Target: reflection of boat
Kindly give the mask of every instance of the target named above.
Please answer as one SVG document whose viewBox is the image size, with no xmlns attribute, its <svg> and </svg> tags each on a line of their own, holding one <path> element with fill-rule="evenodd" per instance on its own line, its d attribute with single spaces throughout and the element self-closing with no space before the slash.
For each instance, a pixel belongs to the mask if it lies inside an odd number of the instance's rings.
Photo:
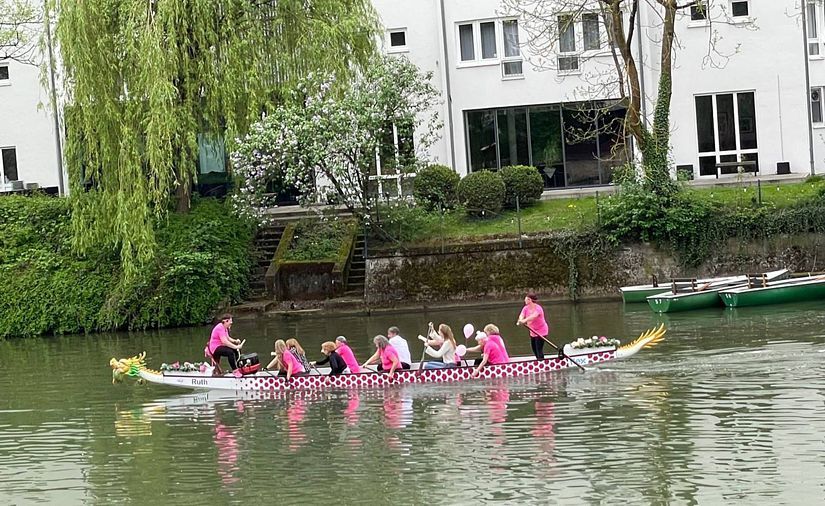
<svg viewBox="0 0 825 506">
<path fill-rule="evenodd" d="M 698 283 L 684 289 L 678 288 L 669 292 L 657 294 L 646 298 L 652 310 L 660 313 L 693 310 L 723 305 L 718 292 L 725 290 L 746 286 L 749 277 L 743 275 L 722 280 L 717 282 L 700 285 Z M 766 273 L 761 276 L 769 282 L 787 277 L 790 272 L 786 269 Z"/>
<path fill-rule="evenodd" d="M 747 286 L 719 291 L 719 295 L 726 306 L 731 307 L 753 306 L 825 299 L 825 276 L 806 276 L 776 281 L 768 281 L 761 283 L 750 282 Z"/>
<path fill-rule="evenodd" d="M 664 338 L 664 326 L 643 333 L 636 341 L 620 347 L 610 346 L 593 348 L 575 349 L 568 345 L 564 346 L 564 355 L 538 361 L 531 357 L 516 357 L 506 364 L 489 365 L 474 375 L 476 368 L 469 366 L 441 369 L 419 369 L 419 363 L 413 364 L 412 369 L 396 371 L 392 379 L 385 373 L 368 372 L 333 376 L 322 374 L 295 375 L 289 382 L 282 376 L 278 376 L 267 371 L 261 371 L 250 375 L 237 377 L 233 375 L 213 376 L 200 372 L 161 372 L 146 368 L 140 355 L 138 362 L 130 365 L 143 380 L 153 383 L 198 390 L 263 391 L 305 391 L 316 392 L 322 390 L 356 388 L 379 388 L 395 385 L 450 382 L 477 379 L 503 378 L 528 376 L 580 366 L 595 364 L 633 356 L 644 348 L 652 346 Z"/>
<path fill-rule="evenodd" d="M 651 296 L 672 291 L 673 287 L 684 287 L 693 284 L 701 286 L 710 283 L 718 283 L 730 280 L 732 276 L 725 277 L 707 278 L 698 280 L 682 281 L 675 279 L 668 283 L 661 283 L 655 282 L 651 284 L 627 286 L 620 289 L 624 303 L 637 303 L 646 302 L 648 297 Z"/>
</svg>

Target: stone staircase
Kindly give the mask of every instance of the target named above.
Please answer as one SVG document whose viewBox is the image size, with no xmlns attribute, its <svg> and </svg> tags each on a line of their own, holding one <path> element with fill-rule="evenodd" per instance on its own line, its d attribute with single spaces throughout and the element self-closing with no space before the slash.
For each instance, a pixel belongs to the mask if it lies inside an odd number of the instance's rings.
<svg viewBox="0 0 825 506">
<path fill-rule="evenodd" d="M 347 288 L 344 294 L 345 298 L 354 298 L 363 299 L 365 294 L 366 269 L 365 254 L 365 239 L 363 234 L 359 233 L 356 240 L 347 281 Z"/>
<path fill-rule="evenodd" d="M 265 281 L 265 275 L 268 268 L 277 249 L 280 240 L 286 225 L 278 223 L 259 230 L 254 241 L 253 250 L 254 262 L 250 278 L 250 292 L 249 297 L 252 299 L 259 299 L 268 298 Z"/>
</svg>

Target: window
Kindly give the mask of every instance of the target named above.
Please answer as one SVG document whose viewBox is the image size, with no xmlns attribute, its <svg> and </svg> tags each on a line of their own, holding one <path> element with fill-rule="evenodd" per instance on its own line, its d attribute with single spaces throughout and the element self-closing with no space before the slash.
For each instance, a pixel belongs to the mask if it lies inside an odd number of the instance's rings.
<svg viewBox="0 0 825 506">
<path fill-rule="evenodd" d="M 16 148 L 12 147 L 0 149 L 0 183 L 7 183 L 10 181 L 15 181 L 19 180 L 16 153 Z"/>
<path fill-rule="evenodd" d="M 471 24 L 459 25 L 460 56 L 461 61 L 470 61 L 475 60 L 473 25 Z"/>
<path fill-rule="evenodd" d="M 733 17 L 745 17 L 749 16 L 749 2 L 746 0 L 733 0 L 731 3 L 731 13 Z"/>
<path fill-rule="evenodd" d="M 389 31 L 389 47 L 388 52 L 402 52 L 407 51 L 406 29 L 395 29 Z"/>
<path fill-rule="evenodd" d="M 494 22 L 485 22 L 480 24 L 481 51 L 482 59 L 493 59 L 497 58 L 497 46 L 495 24 Z"/>
<path fill-rule="evenodd" d="M 810 1 L 806 6 L 806 19 L 808 43 L 808 53 L 809 57 L 819 57 L 821 52 L 820 49 L 821 44 L 819 38 L 819 32 L 818 15 L 820 10 L 816 3 Z"/>
<path fill-rule="evenodd" d="M 565 53 L 576 53 L 576 47 L 575 25 L 574 19 L 570 16 L 558 16 L 559 45 L 558 71 L 566 73 L 575 72 L 579 70 L 579 59 L 577 55 L 565 55 Z"/>
<path fill-rule="evenodd" d="M 523 76 L 523 64 L 520 49 L 518 31 L 518 24 L 517 20 L 503 20 L 502 26 L 504 49 L 504 58 L 502 61 L 502 77 L 508 77 Z"/>
<path fill-rule="evenodd" d="M 700 1 L 690 7 L 690 16 L 692 21 L 702 21 L 707 19 L 707 6 L 704 1 Z"/>
<path fill-rule="evenodd" d="M 582 15 L 582 24 L 584 43 L 584 50 L 599 50 L 601 47 L 599 15 L 594 13 L 586 13 Z"/>
<path fill-rule="evenodd" d="M 749 170 L 758 170 L 757 138 L 755 110 L 755 95 L 752 91 L 699 96 L 695 96 L 698 147 L 699 157 L 699 176 L 717 176 L 716 164 L 722 162 L 750 161 L 756 164 L 745 168 Z M 736 173 L 737 167 L 721 169 L 722 173 Z"/>
<path fill-rule="evenodd" d="M 823 125 L 822 93 L 822 87 L 813 87 L 811 91 L 810 95 L 812 123 L 819 125 Z"/>
<path fill-rule="evenodd" d="M 559 42 L 559 49 L 561 53 L 570 53 L 576 51 L 575 30 L 575 24 L 573 18 L 569 16 L 558 16 Z"/>
<path fill-rule="evenodd" d="M 10 83 L 9 65 L 6 63 L 0 63 L 0 86 L 11 84 Z"/>
</svg>

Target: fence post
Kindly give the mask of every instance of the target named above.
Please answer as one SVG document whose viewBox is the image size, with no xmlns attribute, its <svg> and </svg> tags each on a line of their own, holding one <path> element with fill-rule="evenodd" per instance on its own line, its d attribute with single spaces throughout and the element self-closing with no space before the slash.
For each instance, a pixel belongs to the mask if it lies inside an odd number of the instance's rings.
<svg viewBox="0 0 825 506">
<path fill-rule="evenodd" d="M 440 231 L 441 253 L 444 254 L 445 249 L 445 245 L 444 216 L 444 209 L 440 202 L 439 204 L 440 218 Z"/>
<path fill-rule="evenodd" d="M 597 219 L 597 227 L 601 227 L 600 205 L 599 197 L 599 193 L 600 192 L 596 191 L 595 196 L 596 201 Z"/>
<path fill-rule="evenodd" d="M 517 216 L 518 238 L 518 244 L 520 249 L 524 248 L 523 247 L 522 238 L 522 231 L 520 213 L 520 204 L 518 195 L 516 195 L 516 208 Z"/>
<path fill-rule="evenodd" d="M 761 184 L 761 180 L 757 179 L 758 200 L 758 206 L 761 207 L 762 205 L 762 199 Z"/>
</svg>

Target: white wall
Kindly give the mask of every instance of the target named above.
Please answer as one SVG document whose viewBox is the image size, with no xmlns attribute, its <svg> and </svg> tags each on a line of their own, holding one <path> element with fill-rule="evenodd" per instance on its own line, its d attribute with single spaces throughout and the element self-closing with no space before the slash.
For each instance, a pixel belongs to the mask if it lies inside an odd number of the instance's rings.
<svg viewBox="0 0 825 506">
<path fill-rule="evenodd" d="M 41 187 L 58 186 L 58 167 L 55 142 L 54 122 L 50 111 L 48 91 L 40 85 L 40 68 L 11 61 L 9 65 L 10 83 L 6 86 L 0 85 L 0 147 L 15 147 L 17 155 L 18 177 L 25 182 L 37 182 Z"/>
</svg>

